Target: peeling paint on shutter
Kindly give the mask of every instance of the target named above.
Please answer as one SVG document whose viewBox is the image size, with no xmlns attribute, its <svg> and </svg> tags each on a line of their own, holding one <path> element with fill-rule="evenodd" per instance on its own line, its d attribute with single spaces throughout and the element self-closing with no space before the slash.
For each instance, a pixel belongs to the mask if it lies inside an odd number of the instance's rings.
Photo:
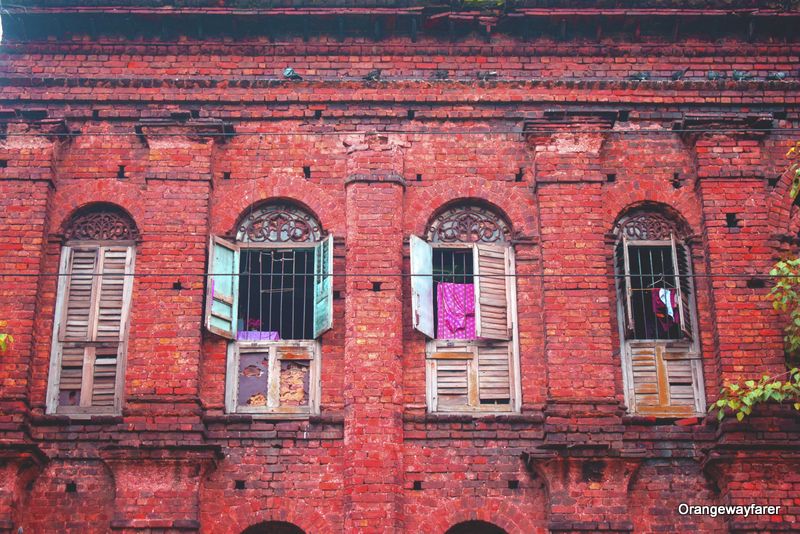
<svg viewBox="0 0 800 534">
<path fill-rule="evenodd" d="M 239 271 L 239 246 L 212 235 L 209 246 L 209 273 L 205 315 L 205 326 L 211 332 L 229 339 L 235 339 L 237 327 Z"/>
<path fill-rule="evenodd" d="M 333 235 L 329 236 L 315 246 L 314 272 L 315 276 L 313 284 L 314 292 L 313 338 L 317 338 L 332 327 L 333 319 L 333 280 L 332 276 L 333 266 Z"/>
</svg>

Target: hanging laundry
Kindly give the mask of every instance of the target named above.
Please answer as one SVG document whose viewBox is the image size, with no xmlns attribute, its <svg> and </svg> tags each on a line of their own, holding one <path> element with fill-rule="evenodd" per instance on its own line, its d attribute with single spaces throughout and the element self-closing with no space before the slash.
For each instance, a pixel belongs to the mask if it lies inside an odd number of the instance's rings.
<svg viewBox="0 0 800 534">
<path fill-rule="evenodd" d="M 237 332 L 237 340 L 244 341 L 278 341 L 281 339 L 278 331 L 243 331 L 241 330 Z"/>
<path fill-rule="evenodd" d="M 670 330 L 674 325 L 679 324 L 680 319 L 677 304 L 677 293 L 675 289 L 669 288 L 652 288 L 651 293 L 652 309 L 655 314 L 659 328 L 662 334 L 668 334 Z"/>
<path fill-rule="evenodd" d="M 437 339 L 475 339 L 475 309 L 474 284 L 438 283 L 437 288 L 437 296 L 438 322 Z"/>
</svg>

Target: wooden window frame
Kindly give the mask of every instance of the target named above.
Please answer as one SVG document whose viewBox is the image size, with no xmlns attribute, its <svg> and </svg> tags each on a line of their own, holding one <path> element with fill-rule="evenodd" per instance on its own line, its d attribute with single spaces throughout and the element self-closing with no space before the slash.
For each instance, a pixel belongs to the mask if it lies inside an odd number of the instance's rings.
<svg viewBox="0 0 800 534">
<path fill-rule="evenodd" d="M 706 408 L 701 352 L 698 332 L 697 309 L 691 249 L 684 241 L 677 238 L 673 234 L 670 239 L 627 239 L 624 235 L 616 244 L 614 250 L 614 264 L 615 274 L 624 280 L 624 294 L 617 285 L 617 312 L 625 398 L 629 413 L 667 418 L 704 415 Z M 631 335 L 634 319 L 630 304 L 631 282 L 628 246 L 645 247 L 670 247 L 679 299 L 681 295 L 680 276 L 688 276 L 690 292 L 687 311 L 680 305 L 682 322 L 689 315 L 691 338 L 665 340 L 661 339 L 634 339 Z M 689 361 L 695 405 L 671 405 L 671 388 L 668 369 L 669 361 L 676 359 Z M 636 350 L 646 359 L 653 358 L 657 389 L 651 392 L 635 381 L 634 375 L 637 364 L 634 360 Z M 679 273 L 677 266 L 678 260 L 676 246 L 684 247 L 687 264 L 687 273 Z M 637 395 L 654 395 L 658 397 L 658 405 L 637 405 Z M 623 246 L 624 264 L 624 273 L 618 273 L 617 245 Z M 679 359 L 670 354 L 683 353 Z"/>
<path fill-rule="evenodd" d="M 130 321 L 132 307 L 133 275 L 135 271 L 136 241 L 117 241 L 78 240 L 67 242 L 62 246 L 55 306 L 55 318 L 53 324 L 51 343 L 51 351 L 46 399 L 46 414 L 66 415 L 75 419 L 89 418 L 96 415 L 120 415 L 124 404 L 124 389 Z M 121 313 L 120 336 L 118 341 L 74 341 L 61 339 L 66 319 L 71 270 L 72 251 L 76 249 L 96 249 L 100 258 L 100 251 L 107 247 L 126 248 L 130 251 L 126 264 Z M 94 365 L 95 350 L 85 350 L 81 391 L 82 404 L 78 406 L 60 406 L 59 401 L 63 347 L 70 344 L 75 345 L 85 345 L 85 349 L 118 344 L 115 373 L 114 402 L 113 406 L 93 406 L 83 399 L 87 388 L 91 390 Z M 96 285 L 92 283 L 91 311 L 99 305 Z"/>
<path fill-rule="evenodd" d="M 510 255 L 507 272 L 512 282 L 508 287 L 508 305 L 507 314 L 511 324 L 509 340 L 491 340 L 487 339 L 461 340 L 429 339 L 426 343 L 426 404 L 428 413 L 451 413 L 477 416 L 498 414 L 519 413 L 521 409 L 521 373 L 520 369 L 516 282 L 515 275 L 515 257 L 513 247 L 509 242 L 501 245 L 493 245 L 506 247 Z M 480 372 L 478 351 L 480 347 L 496 347 L 510 344 L 509 380 L 511 381 L 509 404 L 480 404 Z M 463 406 L 441 406 L 438 400 L 437 368 L 439 360 L 462 359 L 468 361 L 468 403 Z M 433 243 L 427 242 L 434 249 L 473 249 L 473 254 L 478 254 L 473 243 Z M 462 352 L 470 355 L 463 358 L 458 357 Z M 476 316 L 476 322 L 480 319 Z"/>
<path fill-rule="evenodd" d="M 225 404 L 226 414 L 244 414 L 267 419 L 289 419 L 306 418 L 320 413 L 321 384 L 321 336 L 332 327 L 332 297 L 328 303 L 331 320 L 315 338 L 306 340 L 254 341 L 246 341 L 235 339 L 228 339 L 227 346 L 226 381 L 225 388 Z M 279 391 L 279 373 L 275 373 L 277 357 L 277 348 L 309 347 L 313 356 L 310 360 L 308 402 L 308 407 L 278 406 L 275 397 L 277 387 Z M 270 353 L 269 398 L 266 406 L 247 407 L 238 405 L 239 371 L 239 358 L 243 349 L 261 349 Z M 240 249 L 256 250 L 295 249 L 308 249 L 316 251 L 326 240 L 330 239 L 327 253 L 332 267 L 334 238 L 329 234 L 318 241 L 294 242 L 245 242 L 231 241 Z M 311 286 L 316 288 L 316 283 Z"/>
<path fill-rule="evenodd" d="M 299 340 L 297 341 L 237 341 L 228 343 L 225 402 L 227 413 L 236 413 L 273 419 L 288 419 L 303 418 L 313 415 L 318 415 L 320 410 L 321 384 L 320 378 L 321 368 L 321 343 L 316 340 Z M 301 348 L 309 351 L 311 355 L 310 359 L 296 358 L 309 362 L 308 406 L 279 406 L 280 379 L 279 364 L 282 359 L 277 352 L 282 348 Z M 250 407 L 238 405 L 239 371 L 240 354 L 245 350 L 254 352 L 259 351 L 269 352 L 268 402 L 266 406 Z"/>
</svg>

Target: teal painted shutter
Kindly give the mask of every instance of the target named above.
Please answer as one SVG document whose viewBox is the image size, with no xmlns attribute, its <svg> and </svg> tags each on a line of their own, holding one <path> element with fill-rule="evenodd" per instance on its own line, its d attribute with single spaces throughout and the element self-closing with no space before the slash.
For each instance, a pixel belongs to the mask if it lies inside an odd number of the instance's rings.
<svg viewBox="0 0 800 534">
<path fill-rule="evenodd" d="M 412 304 L 412 318 L 414 328 L 418 330 L 430 338 L 435 338 L 434 323 L 432 256 L 432 247 L 428 243 L 416 236 L 410 235 L 410 261 Z"/>
<path fill-rule="evenodd" d="M 239 246 L 212 235 L 210 242 L 209 251 L 209 273 L 205 315 L 205 326 L 211 332 L 229 339 L 235 339 L 237 326 L 239 269 Z"/>
<path fill-rule="evenodd" d="M 313 335 L 315 339 L 332 327 L 333 317 L 333 281 L 332 277 L 333 265 L 333 236 L 330 235 L 315 246 L 314 273 L 314 330 Z"/>
</svg>

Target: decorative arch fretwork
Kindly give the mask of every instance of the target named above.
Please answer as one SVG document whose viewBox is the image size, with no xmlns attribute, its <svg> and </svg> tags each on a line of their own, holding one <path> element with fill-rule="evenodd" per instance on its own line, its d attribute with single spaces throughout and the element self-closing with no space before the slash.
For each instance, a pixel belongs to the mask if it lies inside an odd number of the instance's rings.
<svg viewBox="0 0 800 534">
<path fill-rule="evenodd" d="M 467 243 L 471 242 L 486 243 L 505 243 L 511 239 L 511 229 L 509 225 L 500 215 L 489 209 L 481 206 L 467 204 L 450 208 L 442 212 L 432 220 L 428 228 L 427 235 L 429 241 L 435 243 Z"/>
<path fill-rule="evenodd" d="M 103 241 L 130 241 L 138 239 L 139 235 L 135 224 L 129 216 L 112 206 L 104 206 L 94 208 L 77 214 L 70 220 L 66 226 L 64 233 L 65 240 L 70 241 L 79 240 L 84 241 L 88 240 Z"/>
<path fill-rule="evenodd" d="M 674 220 L 656 212 L 638 212 L 625 217 L 617 224 L 616 233 L 619 238 L 625 237 L 630 241 L 653 240 L 669 240 L 672 235 L 683 239 L 687 234 L 686 228 Z"/>
<path fill-rule="evenodd" d="M 256 243 L 293 243 L 314 242 L 322 240 L 322 229 L 316 218 L 298 206 L 287 203 L 276 203 L 265 205 L 254 210 L 245 216 L 239 225 L 237 232 L 237 241 Z"/>
</svg>

